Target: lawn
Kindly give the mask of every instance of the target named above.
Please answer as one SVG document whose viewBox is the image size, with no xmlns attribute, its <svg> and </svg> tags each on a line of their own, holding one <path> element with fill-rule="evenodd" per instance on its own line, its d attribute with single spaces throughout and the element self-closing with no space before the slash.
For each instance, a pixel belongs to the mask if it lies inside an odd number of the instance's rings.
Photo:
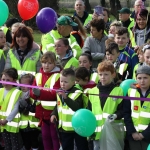
<svg viewBox="0 0 150 150">
<path fill-rule="evenodd" d="M 33 37 L 34 37 L 34 41 L 40 45 L 41 45 L 41 39 L 42 33 L 40 31 L 36 30 L 34 30 Z"/>
</svg>

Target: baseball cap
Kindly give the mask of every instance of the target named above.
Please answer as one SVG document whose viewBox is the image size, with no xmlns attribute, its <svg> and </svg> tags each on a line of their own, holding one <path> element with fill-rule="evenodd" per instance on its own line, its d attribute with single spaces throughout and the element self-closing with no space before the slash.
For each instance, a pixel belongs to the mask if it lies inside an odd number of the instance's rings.
<svg viewBox="0 0 150 150">
<path fill-rule="evenodd" d="M 62 16 L 57 19 L 57 24 L 60 25 L 67 25 L 74 26 L 78 26 L 78 24 L 74 22 L 73 21 L 70 17 L 66 16 Z"/>
<path fill-rule="evenodd" d="M 125 7 L 120 10 L 118 10 L 119 13 L 124 14 L 130 14 L 131 12 L 129 8 Z"/>
<path fill-rule="evenodd" d="M 150 75 L 150 66 L 145 65 L 138 67 L 138 68 L 136 72 L 136 76 L 139 74 L 146 74 Z"/>
</svg>

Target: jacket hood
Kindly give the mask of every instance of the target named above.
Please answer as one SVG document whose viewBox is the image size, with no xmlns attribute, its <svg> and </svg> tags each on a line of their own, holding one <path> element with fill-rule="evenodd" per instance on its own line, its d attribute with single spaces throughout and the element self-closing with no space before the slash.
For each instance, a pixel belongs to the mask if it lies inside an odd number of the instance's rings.
<svg viewBox="0 0 150 150">
<path fill-rule="evenodd" d="M 64 57 L 62 59 L 58 56 L 59 59 L 63 60 L 73 57 L 73 53 L 72 50 L 68 50 L 68 51 Z"/>
</svg>

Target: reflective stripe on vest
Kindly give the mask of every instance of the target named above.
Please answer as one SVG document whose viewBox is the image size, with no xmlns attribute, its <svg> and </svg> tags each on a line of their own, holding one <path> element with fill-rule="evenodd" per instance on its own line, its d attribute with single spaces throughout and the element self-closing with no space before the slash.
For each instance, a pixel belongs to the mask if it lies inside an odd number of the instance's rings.
<svg viewBox="0 0 150 150">
<path fill-rule="evenodd" d="M 9 116 L 13 109 L 21 94 L 21 91 L 15 88 L 13 88 L 9 91 L 8 92 L 5 97 L 6 98 L 3 98 L 4 94 L 4 88 L 1 88 L 0 91 L 0 107 L 1 105 L 0 117 L 1 119 L 5 119 Z M 2 130 L 4 130 L 4 129 L 9 132 L 15 133 L 19 132 L 19 128 L 17 127 L 19 127 L 20 115 L 18 112 L 11 122 L 9 122 L 4 126 L 3 126 Z"/>
<path fill-rule="evenodd" d="M 6 35 L 6 34 L 8 30 L 9 29 L 5 26 L 3 26 L 2 25 L 1 30 L 3 30 L 4 34 Z"/>
<path fill-rule="evenodd" d="M 46 82 L 44 86 L 46 88 L 54 89 L 53 88 L 54 84 L 57 82 L 60 76 L 60 73 L 56 73 L 52 74 L 48 80 Z M 37 105 L 41 104 L 43 108 L 49 110 L 53 110 L 56 105 L 56 101 L 50 101 L 38 100 L 38 101 Z M 41 73 L 37 73 L 35 77 L 37 86 L 39 86 L 40 87 L 42 83 L 42 74 Z"/>
<path fill-rule="evenodd" d="M 94 88 L 88 91 L 89 95 L 89 99 L 91 103 L 92 109 L 92 111 L 96 118 L 97 122 L 97 126 L 95 131 L 96 135 L 95 140 L 97 140 L 101 138 L 101 131 L 103 126 L 106 119 L 110 114 L 114 114 L 116 110 L 118 105 L 121 103 L 122 99 L 114 99 L 110 97 L 108 97 L 103 108 L 103 110 L 102 110 L 99 98 L 99 96 L 94 96 L 89 94 L 91 93 L 93 94 L 97 94 L 99 95 L 100 93 L 98 88 L 96 87 L 94 87 Z M 123 92 L 121 88 L 120 87 L 116 87 L 111 91 L 110 95 L 112 95 L 123 96 Z M 123 122 L 120 120 L 116 121 L 119 122 Z"/>
<path fill-rule="evenodd" d="M 90 81 L 92 81 L 96 83 L 97 84 L 99 80 L 99 78 L 98 73 L 94 72 L 95 73 L 92 73 L 90 77 Z"/>
<path fill-rule="evenodd" d="M 73 57 L 69 59 L 69 60 L 64 67 L 64 69 L 72 67 L 77 68 L 78 66 L 78 60 L 75 58 Z"/>
<path fill-rule="evenodd" d="M 119 74 L 122 75 L 123 75 L 123 73 L 127 70 L 128 64 L 126 63 L 122 63 L 121 65 L 120 63 L 119 70 Z"/>
<path fill-rule="evenodd" d="M 62 104 L 60 97 L 57 95 L 57 105 L 59 120 L 59 128 L 61 127 L 66 131 L 72 131 L 74 130 L 72 126 L 71 119 L 72 121 L 72 117 L 75 112 L 65 104 Z M 69 98 L 75 101 L 81 94 L 83 92 L 79 90 L 76 90 L 75 92 L 68 95 Z"/>
<path fill-rule="evenodd" d="M 141 101 L 137 100 L 131 100 L 131 111 L 132 111 L 131 115 L 133 123 L 137 131 L 137 132 L 141 132 L 147 128 L 150 123 L 150 102 L 146 101 L 143 102 L 145 103 L 143 103 L 141 108 Z M 128 94 L 131 97 L 141 97 L 139 92 L 135 89 L 129 89 Z M 150 94 L 146 97 L 149 98 L 150 98 Z"/>
</svg>

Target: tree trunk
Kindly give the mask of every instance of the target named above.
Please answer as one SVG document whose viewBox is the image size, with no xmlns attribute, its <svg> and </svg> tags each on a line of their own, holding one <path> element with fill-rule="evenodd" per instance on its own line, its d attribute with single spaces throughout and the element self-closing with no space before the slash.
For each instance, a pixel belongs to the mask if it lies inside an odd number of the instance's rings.
<svg viewBox="0 0 150 150">
<path fill-rule="evenodd" d="M 89 0 L 83 0 L 85 4 L 86 8 L 85 6 L 86 11 L 91 13 L 92 12 L 90 2 L 89 4 Z"/>
</svg>

